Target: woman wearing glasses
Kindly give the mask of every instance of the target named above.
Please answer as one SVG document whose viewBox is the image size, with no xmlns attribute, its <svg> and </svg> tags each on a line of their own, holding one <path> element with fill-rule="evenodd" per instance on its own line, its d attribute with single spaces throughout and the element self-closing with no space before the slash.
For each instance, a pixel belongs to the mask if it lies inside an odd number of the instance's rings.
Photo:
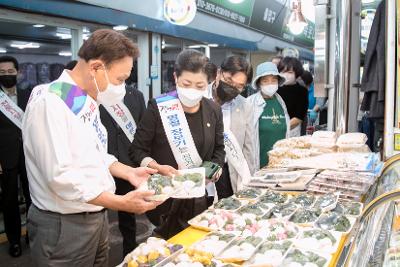
<svg viewBox="0 0 400 267">
<path fill-rule="evenodd" d="M 223 114 L 224 128 L 224 136 L 225 150 L 227 154 L 222 174 L 219 180 L 216 184 L 218 198 L 225 198 L 230 196 L 242 189 L 244 184 L 254 170 L 254 142 L 253 137 L 254 128 L 251 127 L 252 115 L 251 108 L 244 97 L 239 94 L 243 91 L 246 85 L 252 78 L 252 68 L 245 58 L 238 56 L 232 56 L 225 59 L 220 66 L 216 79 L 212 87 L 212 96 L 215 102 L 221 106 Z"/>
</svg>

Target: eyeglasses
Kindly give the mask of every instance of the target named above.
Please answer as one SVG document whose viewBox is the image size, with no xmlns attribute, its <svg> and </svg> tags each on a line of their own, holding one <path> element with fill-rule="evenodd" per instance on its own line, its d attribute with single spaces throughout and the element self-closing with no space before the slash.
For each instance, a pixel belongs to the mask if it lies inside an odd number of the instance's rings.
<svg viewBox="0 0 400 267">
<path fill-rule="evenodd" d="M 223 81 L 232 87 L 236 89 L 240 92 L 244 91 L 245 85 L 239 85 L 234 82 L 233 81 L 231 77 L 225 77 L 223 73 L 221 71 L 221 75 L 223 79 Z"/>
</svg>

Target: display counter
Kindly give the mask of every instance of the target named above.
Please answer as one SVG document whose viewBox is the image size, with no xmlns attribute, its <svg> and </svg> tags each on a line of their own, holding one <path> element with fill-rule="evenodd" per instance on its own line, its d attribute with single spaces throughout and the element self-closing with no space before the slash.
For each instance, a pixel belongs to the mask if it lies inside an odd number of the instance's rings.
<svg viewBox="0 0 400 267">
<path fill-rule="evenodd" d="M 349 238 L 340 258 L 340 265 L 357 267 L 370 266 L 400 266 L 400 261 L 398 261 L 397 248 L 400 244 L 396 240 L 397 233 L 399 230 L 399 211 L 398 200 L 400 200 L 400 156 L 398 155 L 386 161 L 382 174 L 372 188 L 366 199 L 367 204 L 365 207 L 359 223 Z"/>
<path fill-rule="evenodd" d="M 341 152 L 339 153 L 324 153 L 314 156 L 291 160 L 289 165 L 281 169 L 273 168 L 264 169 L 251 178 L 246 188 L 229 198 L 223 199 L 188 222 L 190 226 L 167 241 L 152 239 L 127 256 L 124 264 L 129 267 L 155 266 L 180 267 L 283 266 L 313 266 L 317 267 L 340 266 L 400 266 L 400 262 L 397 255 L 400 250 L 400 207 L 396 202 L 400 197 L 400 155 L 387 160 L 383 166 L 375 153 Z M 303 155 L 310 147 L 303 139 L 292 139 L 284 143 L 296 141 L 294 145 L 303 147 L 298 153 Z M 301 188 L 306 190 L 300 191 L 282 191 L 288 188 Z M 307 177 L 308 181 L 301 178 Z M 152 248 L 155 243 L 159 244 Z"/>
</svg>

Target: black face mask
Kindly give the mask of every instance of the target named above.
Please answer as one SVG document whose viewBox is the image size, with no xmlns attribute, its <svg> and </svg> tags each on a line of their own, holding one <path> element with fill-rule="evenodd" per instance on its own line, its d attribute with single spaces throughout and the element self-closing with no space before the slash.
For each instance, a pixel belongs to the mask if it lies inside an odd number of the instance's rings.
<svg viewBox="0 0 400 267">
<path fill-rule="evenodd" d="M 239 95 L 240 91 L 228 84 L 222 81 L 219 81 L 219 84 L 217 88 L 216 86 L 216 93 L 219 99 L 224 103 L 229 102 Z"/>
<path fill-rule="evenodd" d="M 17 76 L 15 75 L 4 75 L 0 76 L 0 85 L 1 85 L 6 88 L 11 88 L 15 86 L 17 82 Z"/>
</svg>

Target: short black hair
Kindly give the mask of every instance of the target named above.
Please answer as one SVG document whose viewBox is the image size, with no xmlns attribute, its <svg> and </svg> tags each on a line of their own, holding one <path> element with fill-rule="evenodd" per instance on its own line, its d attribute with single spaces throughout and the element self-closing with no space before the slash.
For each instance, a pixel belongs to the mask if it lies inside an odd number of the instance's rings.
<svg viewBox="0 0 400 267">
<path fill-rule="evenodd" d="M 231 75 L 235 75 L 237 73 L 241 72 L 245 73 L 246 77 L 247 77 L 247 81 L 251 81 L 253 73 L 253 71 L 252 67 L 249 63 L 244 57 L 238 56 L 231 56 L 229 57 L 228 57 L 223 61 L 221 65 L 221 69 L 223 72 L 227 72 L 231 74 Z"/>
<path fill-rule="evenodd" d="M 303 74 L 304 70 L 302 64 L 297 58 L 291 57 L 284 57 L 280 62 L 278 66 L 278 71 L 280 72 L 284 72 L 292 70 L 296 73 L 295 74 L 296 78 L 300 77 Z"/>
<path fill-rule="evenodd" d="M 203 53 L 193 49 L 186 49 L 181 52 L 178 55 L 175 62 L 174 70 L 178 78 L 182 73 L 184 71 L 195 73 L 203 72 L 203 73 L 207 74 L 206 68 L 209 61 L 208 59 Z"/>
<path fill-rule="evenodd" d="M 64 69 L 70 70 L 74 69 L 75 65 L 76 67 L 77 61 L 78 60 L 73 60 L 69 62 L 65 65 Z"/>
<path fill-rule="evenodd" d="M 216 78 L 218 70 L 218 68 L 214 63 L 210 62 L 208 62 L 206 66 L 206 71 L 209 83 L 213 82 Z"/>
<path fill-rule="evenodd" d="M 18 71 L 19 69 L 19 65 L 17 59 L 11 56 L 1 56 L 0 59 L 0 63 L 11 62 L 13 63 L 16 70 Z"/>
<path fill-rule="evenodd" d="M 306 71 L 304 71 L 301 77 L 306 86 L 309 86 L 313 81 L 313 77 L 311 73 L 312 72 Z"/>
</svg>

